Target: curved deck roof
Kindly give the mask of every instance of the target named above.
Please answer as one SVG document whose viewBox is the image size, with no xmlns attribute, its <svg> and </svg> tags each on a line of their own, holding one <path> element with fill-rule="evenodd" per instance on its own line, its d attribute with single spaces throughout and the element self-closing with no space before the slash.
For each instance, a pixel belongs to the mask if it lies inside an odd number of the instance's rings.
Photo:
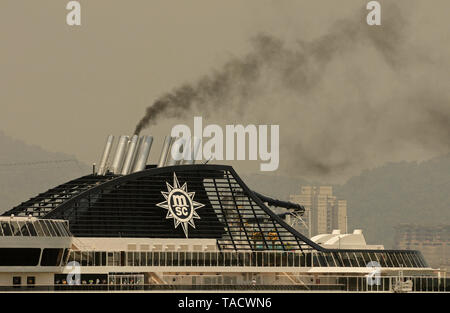
<svg viewBox="0 0 450 313">
<path fill-rule="evenodd" d="M 184 165 L 156 168 L 151 168 L 124 176 L 112 175 L 101 176 L 93 175 L 84 176 L 49 190 L 17 206 L 2 215 L 33 216 L 48 219 L 63 219 L 69 221 L 70 231 L 77 237 L 131 237 L 160 238 L 216 238 L 220 250 L 313 250 L 325 253 L 333 253 L 333 249 L 327 249 L 314 242 L 285 223 L 282 219 L 266 206 L 264 202 L 276 201 L 278 205 L 289 205 L 295 209 L 302 209 L 291 204 L 261 196 L 248 188 L 231 166 L 204 164 L 200 165 Z M 186 221 L 184 226 L 171 215 L 164 203 L 169 193 L 168 185 L 174 185 L 174 174 L 177 178 L 180 188 L 186 187 L 185 190 L 198 205 L 196 211 L 198 217 L 192 218 L 192 223 Z M 419 251 L 374 250 L 370 252 L 378 254 L 393 252 L 417 256 L 425 263 Z"/>
</svg>

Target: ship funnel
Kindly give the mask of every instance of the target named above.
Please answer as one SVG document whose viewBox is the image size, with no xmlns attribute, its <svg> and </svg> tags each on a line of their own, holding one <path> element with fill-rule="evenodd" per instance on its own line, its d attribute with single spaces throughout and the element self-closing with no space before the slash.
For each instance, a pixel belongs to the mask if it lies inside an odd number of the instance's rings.
<svg viewBox="0 0 450 313">
<path fill-rule="evenodd" d="M 187 139 L 181 138 L 176 138 L 171 147 L 170 150 L 169 154 L 167 158 L 166 166 L 172 166 L 176 165 L 180 163 L 183 157 L 183 147 L 185 146 L 186 140 Z"/>
<path fill-rule="evenodd" d="M 126 175 L 130 173 L 136 152 L 136 151 L 138 147 L 138 139 L 139 139 L 137 135 L 133 135 L 129 143 L 128 148 L 128 149 L 123 167 L 121 173 L 122 175 Z"/>
<path fill-rule="evenodd" d="M 189 143 L 185 146 L 186 150 L 184 152 L 184 159 L 182 160 L 182 164 L 194 164 L 199 155 L 199 153 L 201 145 L 201 139 L 197 137 L 191 137 L 188 142 Z"/>
<path fill-rule="evenodd" d="M 166 163 L 170 149 L 174 139 L 174 137 L 168 136 L 166 136 L 164 142 L 157 168 L 158 167 L 164 167 Z"/>
<path fill-rule="evenodd" d="M 138 153 L 136 159 L 134 166 L 133 173 L 136 172 L 144 170 L 146 166 L 147 160 L 149 156 L 151 148 L 153 141 L 153 137 L 149 136 L 144 136 L 140 145 L 140 148 Z"/>
<path fill-rule="evenodd" d="M 122 170 L 123 160 L 125 153 L 128 140 L 128 136 L 120 136 L 118 144 L 116 150 L 115 156 L 113 161 L 111 170 L 112 170 L 114 174 L 120 174 L 121 168 Z"/>
<path fill-rule="evenodd" d="M 104 175 L 106 174 L 107 166 L 108 161 L 112 147 L 114 141 L 114 137 L 113 135 L 109 135 L 107 138 L 106 144 L 104 149 L 102 157 L 100 162 L 99 167 L 97 174 L 100 175 Z"/>
</svg>

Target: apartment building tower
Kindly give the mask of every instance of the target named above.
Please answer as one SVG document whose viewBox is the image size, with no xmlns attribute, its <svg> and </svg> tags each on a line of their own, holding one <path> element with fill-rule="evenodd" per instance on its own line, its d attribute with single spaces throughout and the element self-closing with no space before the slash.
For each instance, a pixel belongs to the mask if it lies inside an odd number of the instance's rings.
<svg viewBox="0 0 450 313">
<path fill-rule="evenodd" d="M 347 233 L 347 201 L 342 199 L 338 199 L 333 194 L 332 186 L 302 186 L 300 190 L 300 194 L 292 195 L 290 197 L 290 201 L 301 204 L 305 207 L 305 213 L 303 218 L 307 227 L 307 229 L 302 228 L 301 230 L 308 234 L 310 237 L 319 234 L 330 233 L 335 229 L 339 229 L 343 233 Z"/>
</svg>

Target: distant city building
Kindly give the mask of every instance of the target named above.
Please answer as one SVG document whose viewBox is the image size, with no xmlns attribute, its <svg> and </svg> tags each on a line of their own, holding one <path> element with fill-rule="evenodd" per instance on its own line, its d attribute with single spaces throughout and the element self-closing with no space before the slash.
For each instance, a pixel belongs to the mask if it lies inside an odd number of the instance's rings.
<svg viewBox="0 0 450 313">
<path fill-rule="evenodd" d="M 303 229 L 310 237 L 320 234 L 331 233 L 333 230 L 338 229 L 343 233 L 347 232 L 347 200 L 337 199 L 333 194 L 331 186 L 302 186 L 299 195 L 290 195 L 290 201 L 301 204 L 305 207 L 305 213 L 303 218 L 308 229 Z"/>
<path fill-rule="evenodd" d="M 420 250 L 431 267 L 444 269 L 448 271 L 450 270 L 450 255 L 449 251 L 450 241 L 450 225 L 429 226 L 410 224 L 401 224 L 396 226 L 395 245 L 396 249 L 403 249 Z"/>
</svg>

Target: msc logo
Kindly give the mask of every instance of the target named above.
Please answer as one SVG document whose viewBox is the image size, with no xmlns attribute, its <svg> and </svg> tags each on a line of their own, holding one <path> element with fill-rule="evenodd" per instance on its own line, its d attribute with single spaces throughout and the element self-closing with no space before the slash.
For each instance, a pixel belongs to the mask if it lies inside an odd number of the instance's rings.
<svg viewBox="0 0 450 313">
<path fill-rule="evenodd" d="M 192 216 L 194 211 L 193 211 L 192 207 L 193 207 L 191 199 L 184 192 L 176 190 L 176 191 L 171 194 L 171 196 L 169 193 L 169 207 L 171 210 L 179 219 L 184 220 L 189 220 Z"/>
<path fill-rule="evenodd" d="M 167 210 L 166 220 L 172 218 L 174 221 L 174 227 L 177 228 L 181 224 L 186 237 L 188 239 L 188 224 L 195 228 L 194 219 L 200 219 L 200 217 L 197 213 L 196 210 L 204 206 L 204 205 L 193 200 L 196 192 L 187 192 L 187 183 L 185 183 L 180 187 L 176 174 L 174 173 L 172 186 L 166 181 L 167 191 L 160 191 L 166 200 L 156 205 Z"/>
</svg>

